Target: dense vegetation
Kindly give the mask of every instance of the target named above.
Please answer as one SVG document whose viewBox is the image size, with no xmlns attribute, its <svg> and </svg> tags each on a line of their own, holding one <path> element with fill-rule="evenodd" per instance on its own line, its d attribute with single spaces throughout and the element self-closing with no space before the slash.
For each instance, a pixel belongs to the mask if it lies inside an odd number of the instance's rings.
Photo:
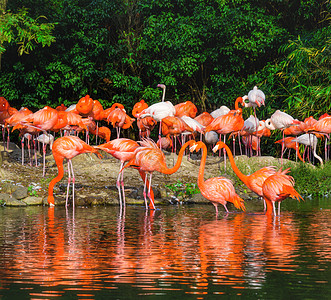
<svg viewBox="0 0 331 300">
<path fill-rule="evenodd" d="M 107 108 L 114 102 L 122 102 L 129 112 L 135 102 L 143 98 L 150 104 L 159 101 L 161 91 L 155 87 L 162 82 L 167 86 L 166 98 L 175 104 L 188 100 L 194 101 L 200 111 L 210 111 L 222 105 L 232 107 L 236 96 L 247 94 L 256 84 L 266 93 L 266 107 L 259 110 L 259 118 L 266 118 L 277 109 L 281 109 L 300 119 L 310 116 L 319 117 L 322 113 L 329 112 L 331 107 L 330 95 L 331 87 L 330 60 L 330 1 L 240 0 L 161 0 L 106 1 L 102 0 L 8 0 L 6 13 L 0 17 L 0 29 L 11 32 L 16 38 L 0 40 L 2 56 L 0 80 L 0 95 L 4 97 L 15 107 L 25 106 L 36 109 L 46 105 L 54 107 L 62 103 L 68 106 L 87 94 L 98 100 Z M 28 30 L 19 38 L 20 30 L 5 27 L 7 15 L 18 16 L 26 13 L 20 24 Z M 25 45 L 25 36 L 33 37 Z M 251 112 L 246 109 L 244 117 L 248 117 Z"/>
</svg>

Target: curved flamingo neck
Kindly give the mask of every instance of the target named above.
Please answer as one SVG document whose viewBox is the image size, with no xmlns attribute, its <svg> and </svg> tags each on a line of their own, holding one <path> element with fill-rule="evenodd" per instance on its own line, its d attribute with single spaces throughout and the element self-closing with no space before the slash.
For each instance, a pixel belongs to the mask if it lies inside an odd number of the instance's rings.
<svg viewBox="0 0 331 300">
<path fill-rule="evenodd" d="M 64 171 L 63 164 L 64 157 L 54 154 L 53 154 L 55 161 L 57 165 L 58 170 L 58 174 L 50 183 L 48 189 L 48 196 L 47 200 L 49 204 L 53 204 L 54 206 L 54 200 L 53 191 L 55 184 L 61 180 L 62 179 L 64 175 Z"/>
<path fill-rule="evenodd" d="M 231 151 L 228 146 L 224 144 L 223 146 L 225 149 L 228 155 L 231 166 L 233 170 L 240 180 L 246 185 L 247 185 L 248 181 L 248 176 L 243 174 L 238 168 L 235 163 L 234 158 Z"/>
<path fill-rule="evenodd" d="M 164 85 L 163 89 L 162 102 L 164 102 L 165 98 L 165 94 L 166 88 Z"/>
<path fill-rule="evenodd" d="M 207 149 L 205 145 L 206 144 L 201 143 L 202 147 L 202 157 L 200 163 L 199 171 L 198 176 L 198 184 L 199 188 L 203 187 L 205 183 L 204 180 L 204 173 L 206 161 L 207 155 Z"/>
<path fill-rule="evenodd" d="M 172 174 L 176 172 L 179 168 L 181 165 L 181 164 L 185 149 L 190 145 L 193 144 L 193 141 L 187 141 L 182 147 L 179 152 L 176 163 L 172 168 L 169 168 L 165 166 L 165 169 L 163 171 L 164 174 Z"/>
<path fill-rule="evenodd" d="M 235 110 L 238 110 L 239 108 L 239 103 L 241 103 L 242 105 L 243 99 L 242 97 L 238 97 L 235 102 Z"/>
</svg>

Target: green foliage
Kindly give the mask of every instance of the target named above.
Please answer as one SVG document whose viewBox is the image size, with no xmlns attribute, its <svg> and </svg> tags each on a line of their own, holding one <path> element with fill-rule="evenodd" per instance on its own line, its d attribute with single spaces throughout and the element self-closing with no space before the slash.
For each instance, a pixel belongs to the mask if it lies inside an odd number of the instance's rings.
<svg viewBox="0 0 331 300">
<path fill-rule="evenodd" d="M 31 186 L 28 186 L 28 194 L 31 196 L 35 196 L 36 198 L 37 194 L 37 191 L 36 191 L 34 186 L 33 185 L 29 185 Z"/>
<path fill-rule="evenodd" d="M 323 196 L 331 192 L 331 179 L 330 181 L 331 174 L 331 162 L 329 161 L 322 167 L 314 168 L 306 164 L 301 163 L 296 167 L 292 167 L 290 175 L 295 179 L 295 189 L 302 195 L 315 195 L 313 196 L 319 195 Z"/>
<path fill-rule="evenodd" d="M 40 44 L 44 47 L 45 46 L 49 46 L 56 40 L 52 34 L 55 24 L 51 23 L 39 23 L 39 20 L 46 19 L 43 15 L 35 19 L 29 16 L 27 9 L 22 8 L 15 14 L 9 11 L 0 14 L 0 54 L 5 52 L 6 48 L 4 47 L 8 44 L 13 43 L 19 45 L 18 51 L 19 55 L 28 54 L 36 48 L 36 44 Z"/>
<path fill-rule="evenodd" d="M 205 110 L 210 111 L 224 104 L 232 109 L 235 98 L 246 94 L 257 84 L 267 95 L 266 106 L 258 109 L 259 119 L 265 119 L 277 109 L 294 111 L 298 119 L 309 113 L 317 115 L 324 109 L 330 108 L 330 60 L 328 16 L 329 1 L 323 2 L 316 0 L 294 2 L 281 0 L 258 1 L 236 0 L 232 1 L 172 0 L 159 1 L 145 0 L 130 1 L 82 0 L 24 0 L 25 9 L 19 9 L 23 1 L 13 0 L 7 3 L 10 10 L 5 16 L 10 21 L 21 14 L 25 19 L 18 24 L 24 29 L 18 33 L 13 21 L 5 23 L 3 28 L 11 28 L 18 38 L 15 42 L 10 34 L 2 37 L 6 50 L 2 59 L 2 72 L 0 76 L 0 93 L 15 107 L 26 106 L 37 109 L 45 105 L 56 106 L 62 103 L 68 106 L 87 94 L 100 101 L 105 108 L 116 102 L 122 102 L 129 113 L 135 102 L 143 98 L 149 105 L 160 100 L 162 90 L 155 88 L 159 82 L 167 85 L 166 99 L 175 103 L 192 100 L 201 112 Z M 28 55 L 16 56 L 16 42 L 22 42 L 21 51 L 35 50 Z M 243 111 L 245 119 L 253 111 L 248 109 Z M 49 45 L 52 41 L 50 48 L 36 45 Z"/>
<path fill-rule="evenodd" d="M 182 183 L 179 179 L 176 183 L 172 184 L 165 185 L 165 188 L 172 192 L 173 193 L 175 197 L 185 198 L 189 198 L 193 196 L 192 195 L 199 193 L 200 191 L 197 185 L 197 183 Z"/>
<path fill-rule="evenodd" d="M 311 34 L 292 40 L 281 48 L 285 53 L 288 53 L 286 60 L 281 62 L 282 70 L 278 74 L 287 90 L 287 97 L 284 99 L 288 106 L 288 110 L 293 112 L 298 118 L 303 119 L 311 115 L 318 117 L 331 109 L 331 38 L 331 27 L 326 27 Z"/>
</svg>

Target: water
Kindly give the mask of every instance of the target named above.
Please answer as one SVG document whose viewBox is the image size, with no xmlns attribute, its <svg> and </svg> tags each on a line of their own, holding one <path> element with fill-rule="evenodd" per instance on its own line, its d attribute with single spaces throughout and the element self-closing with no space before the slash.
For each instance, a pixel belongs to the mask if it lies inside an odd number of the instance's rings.
<svg viewBox="0 0 331 300">
<path fill-rule="evenodd" d="M 40 207 L 12 208 L 0 207 L 0 299 L 137 299 L 141 298 L 160 299 L 216 299 L 222 295 L 233 298 L 241 296 L 248 299 L 330 299 L 331 292 L 331 199 L 307 199 L 302 203 L 289 199 L 283 202 L 281 216 L 274 219 L 259 213 L 232 213 L 225 215 L 222 211 L 217 219 L 212 205 L 165 206 L 153 212 L 145 212 L 143 207 L 127 207 L 125 215 L 120 215 L 117 207 L 76 207 L 74 214 L 72 209 Z M 261 210 L 262 203 L 247 203 L 248 211 Z"/>
</svg>

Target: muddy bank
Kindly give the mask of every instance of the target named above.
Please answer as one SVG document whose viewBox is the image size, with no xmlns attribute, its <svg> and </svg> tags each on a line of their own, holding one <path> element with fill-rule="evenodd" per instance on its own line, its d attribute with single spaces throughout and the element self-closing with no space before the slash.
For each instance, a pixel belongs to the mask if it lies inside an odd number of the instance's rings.
<svg viewBox="0 0 331 300">
<path fill-rule="evenodd" d="M 73 164 L 76 178 L 75 189 L 75 204 L 80 205 L 118 205 L 118 192 L 116 186 L 116 181 L 119 169 L 119 161 L 101 150 L 104 159 L 99 159 L 95 155 L 83 154 L 73 158 Z M 1 150 L 2 165 L 0 169 L 1 193 L 8 188 L 8 184 L 22 186 L 26 188 L 29 197 L 38 197 L 41 204 L 47 204 L 48 183 L 57 175 L 57 168 L 50 149 L 47 151 L 46 162 L 46 175 L 42 178 L 42 156 L 38 154 L 38 166 L 29 166 L 27 152 L 25 156 L 25 164 L 22 166 L 21 149 L 16 145 L 11 143 L 8 151 Z M 173 191 L 165 186 L 178 183 L 187 184 L 196 183 L 200 163 L 198 155 L 188 157 L 184 156 L 181 166 L 177 172 L 171 175 L 165 175 L 157 172 L 153 172 L 152 185 L 155 195 L 155 205 L 167 205 L 181 201 L 191 203 L 210 203 L 199 194 L 187 195 Z M 144 205 L 143 190 L 143 182 L 137 170 L 129 168 L 124 173 L 126 200 L 127 204 Z M 237 165 L 244 174 L 249 174 L 264 166 L 274 165 L 280 168 L 280 160 L 272 157 L 249 157 L 242 155 L 235 158 Z M 233 179 L 229 162 L 226 173 L 224 169 L 224 162 L 222 157 L 209 155 L 207 159 L 205 171 L 205 179 L 212 177 L 223 176 Z M 67 183 L 66 173 L 64 178 L 54 187 L 55 205 L 64 205 Z M 238 194 L 246 200 L 257 199 L 256 195 L 240 184 L 236 184 L 235 187 Z M 177 160 L 177 155 L 166 151 L 167 166 L 172 167 Z M 284 165 L 293 165 L 295 162 L 285 160 Z M 12 199 L 13 194 L 8 193 Z M 39 204 L 35 200 L 33 204 Z M 2 199 L 2 204 L 6 203 Z"/>
</svg>

